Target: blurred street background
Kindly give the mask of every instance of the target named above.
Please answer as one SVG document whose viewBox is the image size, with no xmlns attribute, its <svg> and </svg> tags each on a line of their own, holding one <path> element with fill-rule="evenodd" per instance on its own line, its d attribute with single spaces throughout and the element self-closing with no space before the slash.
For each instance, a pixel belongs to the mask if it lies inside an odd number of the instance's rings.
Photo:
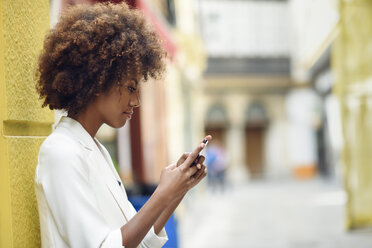
<svg viewBox="0 0 372 248">
<path fill-rule="evenodd" d="M 245 248 L 251 247 L 256 248 L 331 248 L 372 247 L 372 228 L 363 228 L 350 231 L 345 230 L 344 226 L 346 194 L 340 185 L 334 181 L 314 179 L 303 182 L 291 180 L 272 180 L 247 183 L 238 187 L 231 188 L 223 194 L 199 194 L 188 198 L 190 206 L 185 212 L 180 227 L 180 247 L 205 248 L 209 247 L 222 248 L 228 247 Z"/>
<path fill-rule="evenodd" d="M 198 248 L 335 248 L 365 248 L 372 246 L 372 0 L 126 0 L 129 5 L 140 10 L 157 31 L 167 52 L 167 70 L 163 79 L 144 83 L 141 90 L 141 108 L 137 109 L 131 121 L 118 130 L 103 126 L 96 135 L 109 151 L 134 205 L 139 209 L 156 187 L 162 168 L 177 161 L 183 152 L 192 150 L 208 133 L 214 137 L 203 153 L 207 158 L 208 177 L 186 196 L 167 226 L 169 240 L 165 247 Z M 7 89 L 7 94 L 1 92 L 3 134 L 0 145 L 12 150 L 6 139 L 18 139 L 18 133 L 9 131 L 13 125 L 24 122 L 31 138 L 47 136 L 36 128 L 41 122 L 22 110 L 33 106 L 40 111 L 36 100 L 30 100 L 22 90 L 28 90 L 35 80 L 19 76 L 32 73 L 33 59 L 41 47 L 44 29 L 54 26 L 61 12 L 71 4 L 105 2 L 97 0 L 49 0 L 22 1 L 0 0 L 3 21 L 0 41 L 0 65 L 4 64 L 6 74 L 0 71 L 1 89 Z M 37 220 L 24 223 L 31 230 L 26 234 L 14 231 L 13 241 L 39 245 Z M 22 174 L 31 189 L 34 166 L 25 173 L 5 169 L 12 166 L 12 160 L 1 160 L 5 180 Z M 34 209 L 35 204 L 31 194 L 16 207 L 3 208 L 2 212 L 6 217 L 10 209 Z M 45 123 L 54 124 L 66 113 L 55 111 Z M 32 157 L 35 161 L 41 140 L 33 143 Z M 4 58 L 13 49 L 24 56 Z M 34 38 L 36 46 L 28 45 L 30 38 Z M 21 219 L 34 219 L 31 213 Z M 10 197 L 23 197 L 24 192 Z M 38 35 L 40 23 L 45 24 Z M 11 222 L 3 222 L 3 229 Z M 42 14 L 50 16 L 39 19 Z"/>
</svg>

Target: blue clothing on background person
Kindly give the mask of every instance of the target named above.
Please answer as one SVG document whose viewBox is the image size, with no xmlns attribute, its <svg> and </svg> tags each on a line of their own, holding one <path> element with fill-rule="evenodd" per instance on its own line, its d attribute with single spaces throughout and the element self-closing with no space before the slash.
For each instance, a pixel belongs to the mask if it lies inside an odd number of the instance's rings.
<svg viewBox="0 0 372 248">
<path fill-rule="evenodd" d="M 222 190 L 224 189 L 225 185 L 225 177 L 227 165 L 228 161 L 226 153 L 222 145 L 218 144 L 212 144 L 207 147 L 206 154 L 206 161 L 208 172 L 207 176 L 208 178 L 208 183 L 212 190 L 214 190 L 217 188 L 218 184 Z"/>
</svg>

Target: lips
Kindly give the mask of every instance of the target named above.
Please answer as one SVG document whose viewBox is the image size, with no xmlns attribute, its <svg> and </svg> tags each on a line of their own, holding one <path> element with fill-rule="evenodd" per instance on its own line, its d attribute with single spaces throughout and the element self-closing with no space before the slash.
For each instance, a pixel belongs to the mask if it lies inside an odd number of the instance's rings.
<svg viewBox="0 0 372 248">
<path fill-rule="evenodd" d="M 131 111 L 127 112 L 123 112 L 123 114 L 127 115 L 129 119 L 131 119 L 133 112 L 134 111 Z"/>
</svg>

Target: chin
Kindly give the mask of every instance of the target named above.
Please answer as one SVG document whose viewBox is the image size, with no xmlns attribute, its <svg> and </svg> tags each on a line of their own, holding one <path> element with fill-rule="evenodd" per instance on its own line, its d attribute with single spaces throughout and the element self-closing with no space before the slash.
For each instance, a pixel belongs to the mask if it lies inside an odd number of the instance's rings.
<svg viewBox="0 0 372 248">
<path fill-rule="evenodd" d="M 123 127 L 126 123 L 126 119 L 125 121 L 121 121 L 113 122 L 109 124 L 107 123 L 110 127 L 115 128 L 119 128 Z"/>
<path fill-rule="evenodd" d="M 116 128 L 120 128 L 124 126 L 125 125 L 127 121 L 125 120 L 124 122 L 119 124 Z"/>
</svg>

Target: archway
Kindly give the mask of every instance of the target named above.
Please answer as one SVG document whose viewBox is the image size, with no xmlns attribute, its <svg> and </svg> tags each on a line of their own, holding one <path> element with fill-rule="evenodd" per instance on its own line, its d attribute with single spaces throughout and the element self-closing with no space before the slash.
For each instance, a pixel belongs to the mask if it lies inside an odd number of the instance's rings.
<svg viewBox="0 0 372 248">
<path fill-rule="evenodd" d="M 216 104 L 211 106 L 208 110 L 206 114 L 205 132 L 212 135 L 214 141 L 218 141 L 224 144 L 225 144 L 226 138 L 226 131 L 229 123 L 227 118 L 227 114 L 225 108 L 220 104 Z"/>
</svg>

